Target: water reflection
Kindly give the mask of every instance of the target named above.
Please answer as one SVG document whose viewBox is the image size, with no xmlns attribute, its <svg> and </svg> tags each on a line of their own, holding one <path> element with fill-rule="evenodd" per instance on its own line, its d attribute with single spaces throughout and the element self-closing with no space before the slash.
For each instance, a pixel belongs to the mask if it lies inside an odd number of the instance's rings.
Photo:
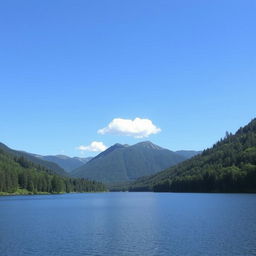
<svg viewBox="0 0 256 256">
<path fill-rule="evenodd" d="M 256 195 L 226 194 L 168 194 L 146 193 L 94 193 L 89 194 L 81 194 L 42 196 L 0 197 L 0 255 L 6 256 L 45 255 L 61 255 L 65 256 L 78 255 L 109 255 L 114 256 L 145 255 L 149 256 L 178 255 L 255 255 L 256 221 Z"/>
</svg>

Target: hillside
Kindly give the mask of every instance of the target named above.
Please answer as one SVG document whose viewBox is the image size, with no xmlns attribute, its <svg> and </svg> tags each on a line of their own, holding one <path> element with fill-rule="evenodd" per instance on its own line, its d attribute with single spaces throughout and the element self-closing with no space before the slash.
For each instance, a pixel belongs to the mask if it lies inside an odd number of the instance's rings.
<svg viewBox="0 0 256 256">
<path fill-rule="evenodd" d="M 46 169 L 39 165 L 32 163 L 22 156 L 13 156 L 12 154 L 8 153 L 2 149 L 0 149 L 0 194 L 27 194 L 48 193 L 77 192 L 104 191 L 105 189 L 104 185 L 100 183 L 83 179 L 75 179 L 69 178 L 54 174 L 51 170 Z"/>
<path fill-rule="evenodd" d="M 132 181 L 140 177 L 156 173 L 168 167 L 176 164 L 185 160 L 185 158 L 169 150 L 160 147 L 148 141 L 146 142 L 142 142 L 131 146 L 118 144 L 114 145 L 91 160 L 88 163 L 72 172 L 75 177 L 83 177 L 103 182 L 109 184 L 120 182 Z"/>
<path fill-rule="evenodd" d="M 92 159 L 92 157 L 80 158 L 82 157 L 71 157 L 63 155 L 48 155 L 44 156 L 40 155 L 33 155 L 40 159 L 47 161 L 52 162 L 56 164 L 62 168 L 68 173 L 79 167 L 80 167 Z"/>
<path fill-rule="evenodd" d="M 67 174 L 60 166 L 55 163 L 41 159 L 41 158 L 36 157 L 36 155 L 32 154 L 22 151 L 14 150 L 6 146 L 5 144 L 1 143 L 0 144 L 0 149 L 1 149 L 7 153 L 17 157 L 22 157 L 22 156 L 31 162 L 35 163 L 33 164 L 41 165 L 41 166 L 50 170 L 54 173 L 60 175 L 67 176 Z"/>
<path fill-rule="evenodd" d="M 133 191 L 141 191 L 152 190 L 157 191 L 190 192 L 256 192 L 256 118 L 249 123 L 249 124 L 244 127 L 239 129 L 234 135 L 227 133 L 224 139 L 222 139 L 211 148 L 203 151 L 200 155 L 193 157 L 193 158 L 150 177 L 138 180 L 128 187 L 126 189 Z"/>
</svg>

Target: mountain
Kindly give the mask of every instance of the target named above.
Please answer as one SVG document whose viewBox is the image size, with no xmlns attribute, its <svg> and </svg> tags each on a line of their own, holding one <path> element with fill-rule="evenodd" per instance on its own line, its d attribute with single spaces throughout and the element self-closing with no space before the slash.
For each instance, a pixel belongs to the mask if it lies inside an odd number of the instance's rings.
<svg viewBox="0 0 256 256">
<path fill-rule="evenodd" d="M 181 151 L 175 151 L 176 154 L 177 152 L 177 154 L 182 156 L 187 159 L 191 158 L 197 155 L 202 153 L 202 151 L 185 150 L 184 150 L 179 150 Z"/>
<path fill-rule="evenodd" d="M 131 146 L 127 145 L 116 144 L 101 153 L 84 165 L 78 168 L 72 172 L 72 175 L 76 177 L 82 177 L 99 181 L 109 184 L 134 180 L 142 176 L 153 174 L 185 160 L 185 158 L 169 150 L 160 147 L 148 141 L 146 141 Z"/>
<path fill-rule="evenodd" d="M 185 192 L 256 192 L 256 119 L 253 119 L 249 124 L 239 130 L 233 135 L 227 132 L 225 138 L 216 143 L 212 148 L 204 150 L 201 154 L 194 157 L 186 161 L 150 177 L 139 179 L 128 187 L 124 188 L 134 191 L 145 191 L 152 190 L 162 192 L 160 191 Z"/>
<path fill-rule="evenodd" d="M 14 154 L 9 148 L 2 144 L 1 143 L 0 154 L 0 195 L 11 194 L 33 194 L 42 193 L 81 192 L 102 191 L 106 190 L 103 184 L 96 182 L 83 179 L 76 179 L 62 176 L 54 174 L 51 170 L 47 169 L 41 165 L 38 165 L 28 160 L 22 155 L 19 156 Z"/>
<path fill-rule="evenodd" d="M 70 157 L 63 155 L 48 155 L 44 156 L 40 155 L 33 155 L 43 160 L 48 161 L 55 163 L 65 170 L 68 173 L 79 167 L 83 165 L 92 159 L 92 157 L 83 158 L 77 157 Z"/>
<path fill-rule="evenodd" d="M 128 145 L 124 145 L 117 143 L 115 144 L 104 151 L 96 156 L 96 157 L 93 158 L 93 161 L 97 159 L 99 159 L 103 158 L 108 155 L 112 152 L 118 149 L 120 149 L 130 146 Z"/>
<path fill-rule="evenodd" d="M 0 149 L 14 156 L 19 157 L 23 156 L 25 158 L 31 162 L 35 164 L 40 165 L 45 168 L 50 170 L 54 173 L 65 176 L 67 176 L 67 173 L 59 166 L 55 163 L 48 161 L 42 159 L 37 157 L 36 155 L 32 154 L 22 151 L 14 150 L 2 143 L 0 143 Z"/>
</svg>

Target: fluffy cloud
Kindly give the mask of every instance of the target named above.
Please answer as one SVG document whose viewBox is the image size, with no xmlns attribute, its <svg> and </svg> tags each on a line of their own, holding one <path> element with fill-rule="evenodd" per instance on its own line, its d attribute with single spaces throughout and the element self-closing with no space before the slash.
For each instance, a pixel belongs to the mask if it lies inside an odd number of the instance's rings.
<svg viewBox="0 0 256 256">
<path fill-rule="evenodd" d="M 78 150 L 83 151 L 99 152 L 101 152 L 107 149 L 107 148 L 103 143 L 103 142 L 94 141 L 92 142 L 91 143 L 91 144 L 87 146 L 81 145 L 78 147 L 77 148 Z"/>
<path fill-rule="evenodd" d="M 147 119 L 135 118 L 134 120 L 118 118 L 114 118 L 106 127 L 98 130 L 99 135 L 100 134 L 115 134 L 119 135 L 132 136 L 136 138 L 141 138 L 148 137 L 149 135 L 158 133 L 162 130 L 153 124 L 151 120 Z"/>
</svg>

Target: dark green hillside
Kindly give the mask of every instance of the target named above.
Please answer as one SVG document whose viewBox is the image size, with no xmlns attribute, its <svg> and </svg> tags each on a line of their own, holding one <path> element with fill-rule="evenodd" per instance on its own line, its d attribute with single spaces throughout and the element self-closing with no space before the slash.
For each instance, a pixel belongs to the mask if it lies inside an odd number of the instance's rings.
<svg viewBox="0 0 256 256">
<path fill-rule="evenodd" d="M 0 149 L 0 194 L 14 193 L 21 194 L 50 193 L 73 192 L 81 192 L 100 191 L 104 191 L 105 187 L 100 183 L 91 181 L 84 179 L 77 179 L 69 178 L 57 175 L 52 172 L 52 171 L 31 162 L 22 156 L 14 156 Z"/>
<path fill-rule="evenodd" d="M 237 131 L 235 135 L 227 133 L 226 134 L 225 138 L 216 143 L 212 148 L 205 150 L 199 155 L 176 166 L 172 167 L 153 176 L 152 176 L 138 180 L 130 186 L 129 190 L 145 190 L 183 192 L 256 192 L 256 118 L 247 125 Z"/>
<path fill-rule="evenodd" d="M 20 157 L 24 156 L 23 157 L 32 162 L 38 165 L 40 165 L 48 169 L 53 171 L 56 174 L 60 175 L 67 176 L 67 173 L 59 166 L 55 163 L 41 159 L 32 154 L 22 151 L 14 150 L 8 147 L 2 143 L 0 143 L 0 149 L 1 149 L 10 154 L 14 156 Z"/>
<path fill-rule="evenodd" d="M 83 166 L 75 170 L 72 174 L 76 177 L 82 177 L 99 181 L 109 184 L 132 181 L 140 177 L 153 174 L 173 165 L 185 160 L 185 158 L 169 150 L 160 147 L 148 141 L 147 142 L 143 142 L 130 146 L 126 145 L 116 144 L 100 154 Z"/>
</svg>

